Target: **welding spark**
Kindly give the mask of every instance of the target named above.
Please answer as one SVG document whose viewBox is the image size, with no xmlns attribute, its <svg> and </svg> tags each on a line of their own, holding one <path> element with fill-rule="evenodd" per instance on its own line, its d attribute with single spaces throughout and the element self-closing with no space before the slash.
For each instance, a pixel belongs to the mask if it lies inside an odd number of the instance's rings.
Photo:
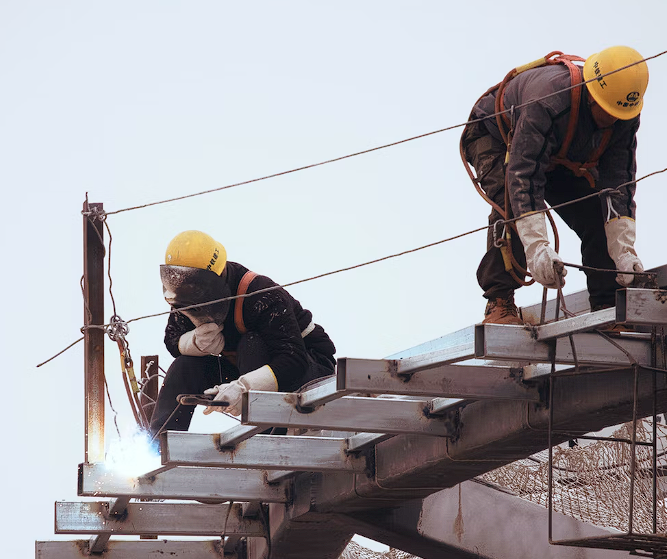
<svg viewBox="0 0 667 559">
<path fill-rule="evenodd" d="M 135 478 L 161 467 L 161 461 L 156 442 L 152 442 L 150 434 L 144 431 L 135 431 L 118 439 L 111 441 L 107 450 L 105 464 L 107 469 L 119 475 Z"/>
</svg>

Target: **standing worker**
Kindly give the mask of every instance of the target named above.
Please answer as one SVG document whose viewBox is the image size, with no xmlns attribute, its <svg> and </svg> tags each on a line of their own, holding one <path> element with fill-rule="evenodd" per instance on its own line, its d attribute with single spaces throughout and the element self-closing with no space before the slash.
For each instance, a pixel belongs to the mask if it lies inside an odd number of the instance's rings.
<svg viewBox="0 0 667 559">
<path fill-rule="evenodd" d="M 154 435 L 165 430 L 188 430 L 195 406 L 179 405 L 176 399 L 179 394 L 213 394 L 215 400 L 229 402 L 225 412 L 240 415 L 242 394 L 250 390 L 292 392 L 311 380 L 335 374 L 334 344 L 322 327 L 313 322 L 311 313 L 287 292 L 266 276 L 257 275 L 238 263 L 228 261 L 224 246 L 200 231 L 185 231 L 174 238 L 167 248 L 165 262 L 160 268 L 164 296 L 174 312 L 169 315 L 165 336 L 165 346 L 175 358 L 167 372 L 151 422 L 151 430 Z M 182 310 L 178 309 L 238 295 L 246 295 L 239 298 Z M 221 407 L 209 407 L 203 412 L 222 411 Z"/>
<path fill-rule="evenodd" d="M 490 225 L 506 219 L 519 218 L 514 226 L 499 224 L 489 230 L 486 252 L 477 271 L 477 277 L 487 302 L 483 323 L 522 324 L 514 300 L 514 290 L 525 284 L 526 266 L 535 281 L 548 288 L 562 287 L 565 272 L 560 255 L 549 244 L 544 212 L 545 200 L 552 206 L 578 199 L 602 189 L 615 189 L 613 192 L 555 209 L 564 221 L 581 238 L 582 265 L 593 268 L 641 273 L 643 267 L 634 248 L 636 232 L 635 213 L 636 136 L 648 78 L 648 67 L 638 52 L 626 46 L 615 46 L 584 59 L 555 52 L 535 63 L 513 70 L 502 82 L 485 93 L 473 107 L 469 120 L 477 120 L 466 126 L 461 139 L 461 156 L 474 167 L 477 177 L 468 170 L 479 191 L 493 207 L 489 220 Z M 632 283 L 634 275 L 586 270 L 591 311 L 615 306 L 615 290 Z M 504 110 L 507 114 L 491 116 Z M 584 62 L 583 68 L 573 62 Z"/>
</svg>

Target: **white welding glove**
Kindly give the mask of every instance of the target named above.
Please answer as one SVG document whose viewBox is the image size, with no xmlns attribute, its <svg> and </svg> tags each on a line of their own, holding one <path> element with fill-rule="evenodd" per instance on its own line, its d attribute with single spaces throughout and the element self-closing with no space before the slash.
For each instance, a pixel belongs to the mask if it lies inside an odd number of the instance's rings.
<svg viewBox="0 0 667 559">
<path fill-rule="evenodd" d="M 219 355 L 223 350 L 225 343 L 224 337 L 221 331 L 223 328 L 215 323 L 205 323 L 184 334 L 179 338 L 178 347 L 181 354 L 191 356 L 198 356 Z"/>
<path fill-rule="evenodd" d="M 532 213 L 524 216 L 516 222 L 517 229 L 525 251 L 528 268 L 534 279 L 545 287 L 555 289 L 562 286 L 561 276 L 557 274 L 554 268 L 555 263 L 563 263 L 560 257 L 549 245 L 544 213 Z M 567 272 L 563 267 L 562 276 L 566 276 Z"/>
<path fill-rule="evenodd" d="M 215 394 L 214 401 L 226 401 L 231 404 L 226 408 L 218 407 L 207 407 L 203 412 L 206 416 L 214 411 L 218 411 L 230 414 L 236 416 L 240 415 L 242 411 L 242 395 L 250 390 L 269 391 L 274 392 L 278 390 L 278 384 L 274 374 L 269 364 L 239 377 L 238 379 L 226 384 L 218 385 L 204 391 L 205 394 L 211 395 Z"/>
<path fill-rule="evenodd" d="M 605 223 L 605 230 L 607 238 L 607 245 L 609 254 L 616 265 L 617 270 L 622 271 L 633 271 L 640 272 L 644 271 L 643 265 L 637 255 L 634 246 L 636 235 L 636 221 L 630 218 L 621 217 L 609 221 Z M 618 283 L 626 287 L 633 283 L 635 276 L 630 274 L 619 274 L 615 277 Z"/>
</svg>

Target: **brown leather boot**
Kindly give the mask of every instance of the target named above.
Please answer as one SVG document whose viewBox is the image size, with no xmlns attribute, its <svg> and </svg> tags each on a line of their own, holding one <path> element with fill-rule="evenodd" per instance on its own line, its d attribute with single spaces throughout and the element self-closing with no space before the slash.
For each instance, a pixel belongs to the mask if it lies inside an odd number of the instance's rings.
<svg viewBox="0 0 667 559">
<path fill-rule="evenodd" d="M 518 310 L 514 302 L 513 293 L 508 296 L 503 298 L 496 298 L 488 301 L 485 311 L 485 317 L 482 323 L 518 325 L 523 325 L 523 322 L 519 316 Z"/>
</svg>

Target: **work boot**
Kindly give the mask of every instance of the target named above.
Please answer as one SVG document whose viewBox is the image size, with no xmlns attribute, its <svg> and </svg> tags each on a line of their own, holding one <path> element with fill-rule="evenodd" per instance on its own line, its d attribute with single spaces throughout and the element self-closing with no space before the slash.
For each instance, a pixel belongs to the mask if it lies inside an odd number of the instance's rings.
<svg viewBox="0 0 667 559">
<path fill-rule="evenodd" d="M 513 294 L 489 300 L 486 305 L 484 323 L 496 324 L 523 325 L 523 322 L 519 316 L 519 312 L 514 302 Z"/>
</svg>

